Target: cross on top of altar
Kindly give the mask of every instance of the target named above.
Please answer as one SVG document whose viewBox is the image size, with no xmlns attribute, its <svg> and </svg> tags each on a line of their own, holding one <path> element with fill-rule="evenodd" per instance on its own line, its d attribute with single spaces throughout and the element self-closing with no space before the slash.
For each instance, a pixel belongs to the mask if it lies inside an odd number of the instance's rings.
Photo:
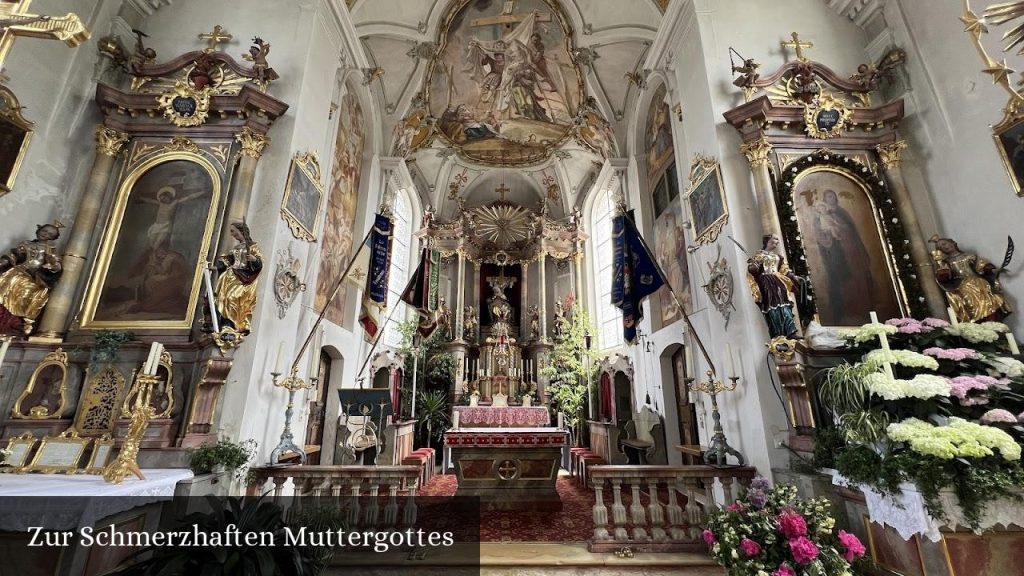
<svg viewBox="0 0 1024 576">
<path fill-rule="evenodd" d="M 510 29 L 517 24 L 529 17 L 530 13 L 515 13 L 515 5 L 518 0 L 505 0 L 500 14 L 496 16 L 482 17 L 471 20 L 470 25 L 475 28 L 497 26 L 502 26 L 506 29 Z M 536 18 L 536 22 L 551 22 L 551 13 L 546 13 L 542 14 L 538 12 Z"/>
<path fill-rule="evenodd" d="M 233 35 L 227 32 L 220 24 L 214 26 L 213 32 L 205 33 L 201 33 L 198 35 L 199 39 L 207 41 L 207 48 L 203 51 L 208 52 L 214 52 L 217 50 L 219 43 L 226 43 L 232 39 L 233 39 Z"/>
<path fill-rule="evenodd" d="M 802 42 L 799 40 L 799 36 L 797 32 L 792 32 L 791 35 L 792 41 L 788 42 L 781 42 L 780 45 L 783 49 L 790 48 L 795 49 L 797 59 L 801 61 L 807 61 L 807 58 L 804 56 L 803 49 L 808 48 L 813 48 L 814 46 L 813 42 Z"/>
<path fill-rule="evenodd" d="M 30 37 L 43 39 L 60 40 L 70 47 L 76 47 L 90 38 L 90 33 L 78 16 L 71 12 L 62 17 L 31 14 L 27 13 L 31 0 L 0 0 L 0 58 L 0 69 L 8 52 L 17 37 Z"/>
<path fill-rule="evenodd" d="M 500 196 L 500 202 L 506 202 L 506 194 L 512 190 L 503 183 L 495 190 Z"/>
</svg>

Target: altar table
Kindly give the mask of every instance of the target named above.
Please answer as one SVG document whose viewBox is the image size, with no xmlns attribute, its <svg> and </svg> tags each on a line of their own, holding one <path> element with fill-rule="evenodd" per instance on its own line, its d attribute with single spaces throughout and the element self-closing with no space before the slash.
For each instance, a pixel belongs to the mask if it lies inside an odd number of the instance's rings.
<svg viewBox="0 0 1024 576">
<path fill-rule="evenodd" d="M 547 406 L 514 406 L 504 407 L 482 406 L 455 406 L 454 410 L 459 413 L 459 427 L 500 428 L 543 427 L 549 425 L 550 418 Z"/>
<path fill-rule="evenodd" d="M 561 501 L 556 490 L 556 482 L 562 459 L 563 448 L 567 445 L 567 432 L 558 428 L 463 428 L 445 433 L 445 446 L 450 450 L 457 477 L 458 487 L 455 496 L 477 496 L 481 498 L 481 506 L 486 509 L 517 509 L 542 507 L 553 510 L 561 509 Z"/>
</svg>

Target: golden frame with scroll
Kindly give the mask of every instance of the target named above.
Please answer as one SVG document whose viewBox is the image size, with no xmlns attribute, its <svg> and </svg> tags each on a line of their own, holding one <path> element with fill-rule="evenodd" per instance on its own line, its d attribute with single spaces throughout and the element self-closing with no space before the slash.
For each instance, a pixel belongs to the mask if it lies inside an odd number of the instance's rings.
<svg viewBox="0 0 1024 576">
<path fill-rule="evenodd" d="M 86 474 L 97 475 L 102 474 L 104 469 L 111 460 L 114 454 L 114 441 L 108 433 L 93 441 L 93 448 L 86 466 L 82 472 Z"/>
<path fill-rule="evenodd" d="M 694 237 L 694 245 L 706 245 L 715 242 L 728 220 L 729 216 L 728 205 L 719 164 L 716 160 L 698 155 L 692 161 L 689 178 L 689 187 L 685 195 Z"/>
<path fill-rule="evenodd" d="M 22 114 L 22 107 L 14 93 L 7 87 L 0 84 L 0 196 L 7 194 L 12 190 L 30 143 L 34 130 L 34 123 L 26 119 Z"/>
<path fill-rule="evenodd" d="M 15 419 L 30 419 L 34 420 L 51 419 L 57 419 L 62 416 L 67 404 L 68 354 L 60 348 L 47 354 L 33 372 L 25 389 L 17 399 L 12 410 L 11 417 Z M 59 368 L 61 373 L 59 388 L 59 403 L 53 411 L 48 411 L 41 405 L 29 407 L 29 412 L 26 416 L 22 411 L 22 403 L 31 397 L 45 369 L 53 367 Z"/>
<path fill-rule="evenodd" d="M 9 439 L 6 447 L 11 453 L 10 459 L 4 462 L 5 466 L 0 467 L 0 472 L 13 472 L 20 473 L 33 449 L 37 441 L 31 432 L 27 431 L 17 437 L 13 437 Z"/>
<path fill-rule="evenodd" d="M 292 160 L 281 206 L 281 214 L 295 238 L 315 243 L 324 192 L 321 177 L 321 170 L 318 157 L 315 152 L 296 154 Z"/>
<path fill-rule="evenodd" d="M 1001 160 L 1017 196 L 1024 198 L 1024 113 L 1006 114 L 1001 122 L 992 127 L 994 141 L 998 150 Z"/>
<path fill-rule="evenodd" d="M 82 456 L 93 438 L 81 438 L 74 429 L 70 429 L 55 437 L 46 436 L 42 439 L 39 447 L 28 466 L 23 467 L 25 472 L 60 473 L 72 474 L 77 472 Z"/>
</svg>

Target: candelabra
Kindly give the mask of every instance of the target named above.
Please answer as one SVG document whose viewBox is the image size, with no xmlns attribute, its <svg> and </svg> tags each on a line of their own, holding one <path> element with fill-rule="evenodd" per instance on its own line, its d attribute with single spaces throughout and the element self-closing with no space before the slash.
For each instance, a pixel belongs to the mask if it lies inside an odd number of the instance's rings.
<svg viewBox="0 0 1024 576">
<path fill-rule="evenodd" d="M 277 465 L 281 456 L 288 451 L 298 454 L 301 464 L 305 462 L 306 456 L 305 450 L 295 444 L 290 425 L 294 410 L 294 396 L 297 391 L 315 388 L 318 379 L 310 377 L 308 381 L 297 376 L 297 367 L 293 365 L 291 375 L 280 381 L 281 372 L 271 372 L 272 384 L 276 387 L 283 388 L 288 391 L 288 403 L 285 413 L 286 419 L 279 443 L 270 454 L 270 465 Z"/>
<path fill-rule="evenodd" d="M 712 417 L 714 422 L 713 435 L 706 454 L 705 459 L 714 466 L 727 466 L 727 455 L 731 454 L 737 458 L 739 467 L 745 465 L 745 459 L 741 453 L 729 445 L 720 421 L 721 417 L 717 400 L 717 395 L 722 392 L 733 391 L 737 388 L 739 376 L 729 376 L 731 383 L 727 385 L 720 381 L 715 379 L 713 372 L 709 370 L 706 374 L 708 380 L 696 383 L 693 378 L 687 378 L 687 385 L 692 390 L 705 393 L 710 396 L 712 404 Z"/>
<path fill-rule="evenodd" d="M 117 458 L 104 469 L 102 476 L 107 483 L 120 484 L 128 475 L 133 474 L 141 480 L 145 479 L 137 463 L 137 457 L 141 442 L 151 418 L 155 416 L 155 409 L 150 405 L 153 385 L 159 382 L 159 378 L 154 374 L 141 373 L 136 379 L 133 387 L 126 396 L 122 406 L 122 413 L 129 415 L 130 423 L 120 451 Z"/>
</svg>

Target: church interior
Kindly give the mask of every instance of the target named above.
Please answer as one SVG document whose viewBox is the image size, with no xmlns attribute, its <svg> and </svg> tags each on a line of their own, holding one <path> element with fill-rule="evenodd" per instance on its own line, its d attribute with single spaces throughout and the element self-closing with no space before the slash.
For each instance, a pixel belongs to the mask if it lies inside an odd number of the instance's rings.
<svg viewBox="0 0 1024 576">
<path fill-rule="evenodd" d="M 942 0 L 0 0 L 0 547 L 13 574 L 111 574 L 583 574 L 998 576 L 1021 573 L 1024 545 L 1024 362 L 1018 346 L 1024 279 L 1015 249 L 1024 215 L 1024 1 Z M 391 539 L 386 551 L 344 541 L 232 545 L 236 535 L 289 535 L 299 529 Z M 186 524 L 217 540 L 187 546 L 113 537 L 165 534 L 187 508 Z M 55 537 L 85 531 L 108 534 L 117 544 Z"/>
</svg>

